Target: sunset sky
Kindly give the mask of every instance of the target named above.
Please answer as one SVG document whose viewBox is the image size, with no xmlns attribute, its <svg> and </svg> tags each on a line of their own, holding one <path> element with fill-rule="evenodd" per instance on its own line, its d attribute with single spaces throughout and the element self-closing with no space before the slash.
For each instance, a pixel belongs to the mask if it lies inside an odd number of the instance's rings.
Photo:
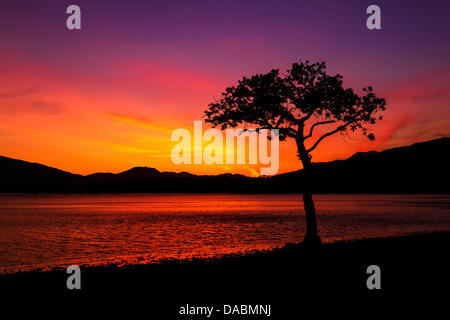
<svg viewBox="0 0 450 320">
<path fill-rule="evenodd" d="M 169 154 L 176 143 L 170 140 L 171 131 L 178 128 L 193 129 L 193 122 L 201 119 L 204 110 L 224 89 L 243 77 L 279 68 L 283 71 L 298 60 L 326 61 L 330 74 L 344 74 L 344 85 L 359 91 L 362 87 L 373 86 L 377 95 L 387 99 L 387 110 L 382 121 L 373 128 L 376 140 L 370 141 L 359 133 L 344 137 L 337 135 L 324 141 L 313 153 L 313 161 L 327 161 L 346 158 L 359 151 L 380 150 L 450 135 L 450 1 L 229 1 L 131 1 L 43 1 L 1 0 L 0 8 L 0 155 L 43 164 L 75 173 L 120 172 L 135 166 L 148 166 L 163 171 L 188 171 L 193 173 L 214 174 L 229 172 L 255 175 L 255 165 L 174 165 Z M 300 169 L 294 144 L 290 141 L 281 144 L 280 173 Z M 82 14 L 82 30 L 71 31 L 66 28 L 66 7 L 71 4 L 80 5 Z M 367 5 L 376 4 L 381 7 L 382 30 L 368 30 L 365 26 Z"/>
</svg>

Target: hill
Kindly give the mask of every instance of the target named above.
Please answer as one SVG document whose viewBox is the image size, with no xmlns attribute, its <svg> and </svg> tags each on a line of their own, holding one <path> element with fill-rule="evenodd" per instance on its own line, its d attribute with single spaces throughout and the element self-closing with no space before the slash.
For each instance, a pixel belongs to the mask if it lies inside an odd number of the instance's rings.
<svg viewBox="0 0 450 320">
<path fill-rule="evenodd" d="M 379 152 L 358 153 L 345 160 L 339 160 L 326 163 L 317 163 L 313 165 L 314 175 L 314 183 L 313 190 L 317 192 L 372 193 L 450 193 L 450 188 L 448 183 L 450 176 L 450 138 L 442 138 L 407 146 L 389 149 Z M 272 179 L 279 185 L 291 185 L 302 180 L 303 172 L 302 170 L 276 176 Z"/>
<path fill-rule="evenodd" d="M 76 191 L 77 188 L 80 188 L 85 178 L 80 175 L 74 174 L 40 164 L 23 161 L 0 156 L 0 192 L 63 192 Z"/>
<path fill-rule="evenodd" d="M 196 175 L 185 172 L 161 172 L 154 168 L 138 167 L 116 174 L 110 173 L 97 173 L 86 176 L 77 175 L 42 165 L 4 157 L 0 157 L 0 177 L 1 181 L 0 192 L 171 192 L 194 193 L 294 193 L 301 192 L 303 183 L 303 170 L 296 171 L 265 178 L 252 178 L 237 174 L 205 175 Z M 442 138 L 434 140 L 377 152 L 373 151 L 356 154 L 345 160 L 338 160 L 330 162 L 313 164 L 314 177 L 313 192 L 318 193 L 450 193 L 449 181 L 450 145 L 450 138 Z"/>
</svg>

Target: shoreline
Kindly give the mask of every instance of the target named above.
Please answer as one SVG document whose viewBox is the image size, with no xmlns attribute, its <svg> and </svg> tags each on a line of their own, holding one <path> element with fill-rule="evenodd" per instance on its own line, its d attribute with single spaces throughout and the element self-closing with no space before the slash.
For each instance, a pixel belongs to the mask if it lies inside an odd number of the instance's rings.
<svg viewBox="0 0 450 320">
<path fill-rule="evenodd" d="M 446 258 L 450 239 L 450 232 L 434 232 L 384 238 L 373 238 L 325 243 L 319 251 L 310 251 L 298 244 L 287 244 L 282 248 L 245 254 L 232 254 L 217 258 L 182 260 L 169 260 L 156 263 L 118 266 L 114 265 L 81 267 L 81 290 L 68 290 L 66 286 L 67 275 L 64 269 L 48 271 L 29 271 L 0 275 L 0 287 L 7 292 L 17 293 L 24 292 L 35 292 L 51 294 L 75 294 L 94 295 L 114 292 L 119 294 L 130 291 L 134 294 L 145 292 L 147 296 L 162 298 L 205 297 L 213 298 L 228 297 L 277 297 L 313 299 L 322 297 L 334 299 L 361 299 L 377 295 L 383 297 L 414 297 L 434 295 L 445 297 L 449 297 L 450 278 L 448 274 L 450 263 Z M 373 263 L 380 266 L 382 277 L 382 290 L 369 291 L 366 286 L 367 273 L 366 268 Z"/>
<path fill-rule="evenodd" d="M 194 256 L 187 258 L 178 258 L 174 257 L 156 258 L 140 256 L 133 257 L 132 261 L 146 261 L 144 262 L 136 262 L 126 263 L 127 259 L 121 260 L 110 260 L 106 262 L 86 262 L 78 264 L 82 269 L 105 268 L 124 268 L 140 266 L 147 266 L 171 263 L 177 264 L 195 262 L 218 262 L 223 259 L 227 259 L 250 258 L 254 256 L 279 254 L 285 251 L 289 248 L 300 247 L 302 243 L 286 243 L 280 246 L 267 249 L 252 249 L 244 251 L 206 256 Z M 434 234 L 443 234 L 450 233 L 450 229 L 446 231 L 415 232 L 398 235 L 379 237 L 358 238 L 338 240 L 322 240 L 324 248 L 335 245 L 339 246 L 362 241 L 386 240 L 400 238 L 409 237 L 424 236 Z M 4 272 L 0 271 L 0 281 L 2 276 L 10 276 L 24 274 L 31 274 L 64 272 L 67 268 L 61 265 L 57 266 L 51 266 L 43 264 L 41 266 L 31 267 L 14 271 Z"/>
<path fill-rule="evenodd" d="M 200 195 L 295 195 L 301 197 L 303 193 L 297 192 L 128 192 L 124 191 L 118 192 L 107 192 L 109 191 L 101 192 L 5 192 L 0 192 L 0 196 L 23 195 L 42 196 L 53 195 L 57 196 L 62 195 L 118 195 L 122 194 L 127 195 L 165 195 L 163 194 L 172 195 L 193 195 L 191 194 Z M 420 191 L 416 192 L 345 192 L 313 192 L 312 195 L 384 195 L 423 195 L 450 196 L 450 192 L 429 192 Z"/>
</svg>

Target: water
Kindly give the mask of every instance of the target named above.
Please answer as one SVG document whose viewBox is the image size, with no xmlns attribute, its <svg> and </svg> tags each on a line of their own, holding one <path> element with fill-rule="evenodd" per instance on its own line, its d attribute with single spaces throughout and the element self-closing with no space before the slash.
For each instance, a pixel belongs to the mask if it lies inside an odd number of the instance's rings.
<svg viewBox="0 0 450 320">
<path fill-rule="evenodd" d="M 289 242 L 301 242 L 305 229 L 304 214 L 300 195 L 248 195 L 152 194 L 86 195 L 52 195 L 0 194 L 0 273 L 15 272 L 19 270 L 45 269 L 75 264 L 142 263 L 167 258 L 207 257 L 224 254 L 279 247 Z M 314 199 L 316 204 L 320 235 L 325 242 L 348 239 L 389 236 L 432 231 L 450 231 L 450 196 L 432 195 L 316 195 Z"/>
</svg>

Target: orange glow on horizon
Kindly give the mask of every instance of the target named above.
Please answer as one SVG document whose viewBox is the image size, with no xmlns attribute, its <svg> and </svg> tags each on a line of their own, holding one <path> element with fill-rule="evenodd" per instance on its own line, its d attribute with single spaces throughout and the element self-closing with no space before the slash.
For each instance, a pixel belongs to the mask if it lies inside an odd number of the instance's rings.
<svg viewBox="0 0 450 320">
<path fill-rule="evenodd" d="M 12 66 L 5 64 L 0 82 L 0 107 L 2 111 L 0 126 L 0 155 L 46 165 L 70 172 L 84 175 L 99 172 L 121 172 L 136 166 L 152 167 L 161 171 L 190 172 L 196 174 L 219 174 L 227 172 L 255 176 L 259 173 L 259 165 L 174 165 L 171 160 L 171 151 L 176 142 L 170 140 L 171 132 L 178 128 L 193 129 L 193 122 L 202 118 L 203 110 L 230 82 L 218 79 L 209 79 L 204 75 L 196 74 L 189 70 L 171 69 L 143 64 L 133 65 L 111 63 L 112 74 L 84 77 L 59 72 L 53 67 L 35 63 L 24 63 L 10 56 L 2 56 Z M 321 162 L 347 158 L 359 151 L 379 150 L 445 136 L 448 132 L 447 104 L 450 100 L 448 89 L 437 90 L 425 77 L 425 87 L 419 90 L 421 82 L 400 84 L 388 92 L 378 94 L 387 97 L 388 107 L 383 120 L 372 128 L 377 140 L 371 141 L 357 132 L 346 135 L 336 135 L 326 139 L 313 153 L 313 162 Z M 280 143 L 280 161 L 279 174 L 300 169 L 301 165 L 297 157 L 295 143 L 290 140 Z M 436 75 L 444 79 L 448 74 L 448 69 L 444 68 Z M 434 103 L 434 110 L 423 108 L 430 100 Z M 316 130 L 317 138 L 322 131 Z"/>
</svg>

